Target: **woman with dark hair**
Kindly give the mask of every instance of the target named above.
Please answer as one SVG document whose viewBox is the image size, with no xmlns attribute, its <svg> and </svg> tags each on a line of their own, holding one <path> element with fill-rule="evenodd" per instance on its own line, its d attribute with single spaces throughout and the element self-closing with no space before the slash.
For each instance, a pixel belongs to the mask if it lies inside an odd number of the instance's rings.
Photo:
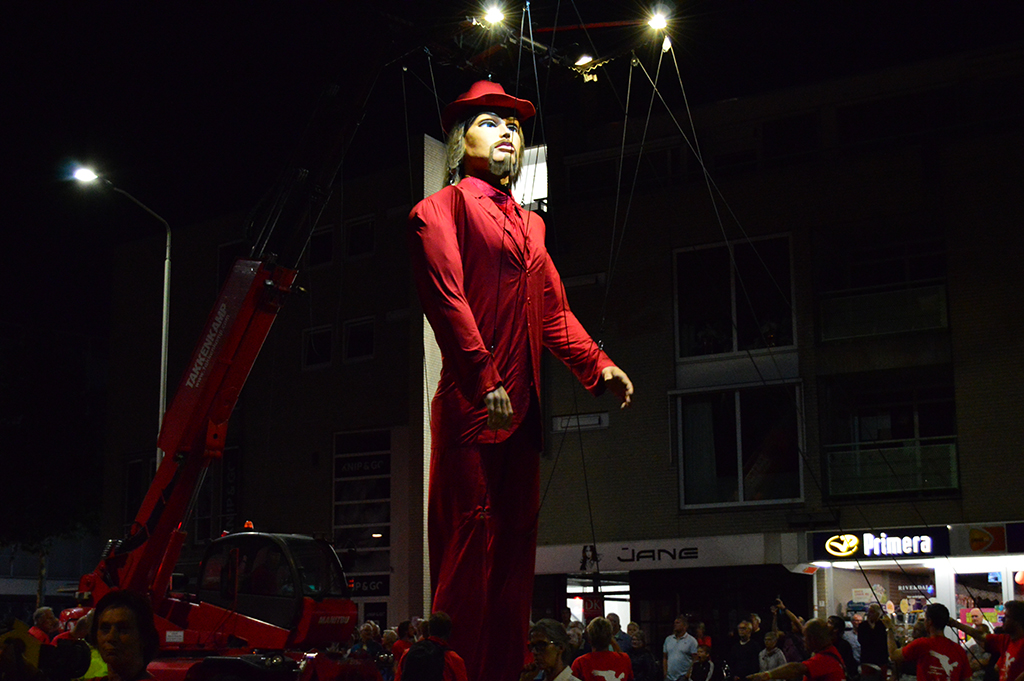
<svg viewBox="0 0 1024 681">
<path fill-rule="evenodd" d="M 523 668 L 520 675 L 520 681 L 579 681 L 564 661 L 563 656 L 570 645 L 567 631 L 561 623 L 551 619 L 541 619 L 531 627 L 528 634 L 529 642 L 527 648 L 532 653 L 534 661 Z"/>
<path fill-rule="evenodd" d="M 127 591 L 112 591 L 105 595 L 97 604 L 89 637 L 90 641 L 98 650 L 108 669 L 108 675 L 102 678 L 106 681 L 134 681 L 154 678 L 145 669 L 155 656 L 159 645 L 159 636 L 155 626 L 153 610 L 148 601 L 140 595 Z"/>
<path fill-rule="evenodd" d="M 663 677 L 661 665 L 647 646 L 646 634 L 640 630 L 636 630 L 631 637 L 631 646 L 627 651 L 631 664 L 635 681 L 660 681 Z"/>
<path fill-rule="evenodd" d="M 590 679 L 594 676 L 604 676 L 603 672 L 611 672 L 614 677 L 623 681 L 632 681 L 634 677 L 631 661 L 628 654 L 617 651 L 618 646 L 612 647 L 613 640 L 612 627 L 611 623 L 605 617 L 596 617 L 587 625 L 587 630 L 592 646 L 592 652 L 582 655 L 573 662 L 572 667 L 573 674 L 582 679 Z"/>
</svg>

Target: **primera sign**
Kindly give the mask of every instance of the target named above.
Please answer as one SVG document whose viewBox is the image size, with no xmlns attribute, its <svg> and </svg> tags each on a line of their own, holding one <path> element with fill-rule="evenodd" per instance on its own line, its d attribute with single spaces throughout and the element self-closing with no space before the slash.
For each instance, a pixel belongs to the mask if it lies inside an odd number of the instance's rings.
<svg viewBox="0 0 1024 681">
<path fill-rule="evenodd" d="M 891 529 L 850 532 L 815 533 L 810 535 L 810 552 L 814 560 L 857 559 L 879 559 L 909 557 L 928 557 L 949 555 L 949 532 L 947 528 L 931 528 Z"/>
</svg>

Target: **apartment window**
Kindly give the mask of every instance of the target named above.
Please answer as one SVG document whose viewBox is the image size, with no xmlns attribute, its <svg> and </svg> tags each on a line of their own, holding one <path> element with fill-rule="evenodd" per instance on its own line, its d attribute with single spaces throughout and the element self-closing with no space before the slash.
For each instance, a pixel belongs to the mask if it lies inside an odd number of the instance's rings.
<svg viewBox="0 0 1024 681">
<path fill-rule="evenodd" d="M 312 268 L 327 266 L 333 262 L 334 232 L 333 225 L 327 225 L 312 233 L 306 250 L 308 266 Z"/>
<path fill-rule="evenodd" d="M 687 249 L 676 252 L 677 350 L 680 359 L 794 345 L 789 237 L 782 236 L 714 246 Z"/>
<path fill-rule="evenodd" d="M 374 356 L 374 319 L 372 317 L 362 319 L 346 321 L 343 327 L 344 360 L 348 362 L 369 359 Z"/>
<path fill-rule="evenodd" d="M 866 373 L 836 377 L 824 383 L 822 438 L 829 493 L 834 497 L 861 496 L 868 494 L 917 494 L 925 492 L 948 491 L 958 488 L 954 387 L 951 368 L 943 367 Z"/>
<path fill-rule="evenodd" d="M 374 232 L 375 220 L 372 215 L 349 220 L 345 224 L 344 232 L 345 240 L 345 255 L 349 258 L 373 254 L 375 246 L 375 237 Z"/>
<path fill-rule="evenodd" d="M 303 330 L 302 369 L 320 368 L 330 366 L 332 361 L 333 328 L 328 326 Z"/>
<path fill-rule="evenodd" d="M 679 457 L 680 508 L 686 508 L 800 500 L 802 496 L 799 402 L 800 392 L 796 384 L 748 387 L 705 393 L 676 395 L 677 444 Z"/>
<path fill-rule="evenodd" d="M 337 433 L 334 439 L 335 464 L 334 469 L 334 544 L 348 575 L 390 574 L 390 509 L 391 471 L 390 430 Z"/>
<path fill-rule="evenodd" d="M 871 233 L 837 238 L 831 246 L 832 252 L 823 254 L 822 293 L 820 300 L 820 336 L 825 341 L 944 328 L 948 326 L 946 287 L 946 247 L 943 239 L 932 236 L 914 237 L 895 226 L 891 231 L 905 236 L 876 238 Z"/>
</svg>

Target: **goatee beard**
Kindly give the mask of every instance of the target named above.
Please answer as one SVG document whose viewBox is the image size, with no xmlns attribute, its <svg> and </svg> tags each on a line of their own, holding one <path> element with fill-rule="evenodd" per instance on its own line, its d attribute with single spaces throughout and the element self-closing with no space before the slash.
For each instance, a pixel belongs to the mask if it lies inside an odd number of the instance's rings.
<svg viewBox="0 0 1024 681">
<path fill-rule="evenodd" d="M 514 155 L 507 152 L 501 161 L 494 160 L 493 155 L 489 161 L 489 171 L 493 176 L 501 178 L 510 177 L 514 169 Z"/>
</svg>

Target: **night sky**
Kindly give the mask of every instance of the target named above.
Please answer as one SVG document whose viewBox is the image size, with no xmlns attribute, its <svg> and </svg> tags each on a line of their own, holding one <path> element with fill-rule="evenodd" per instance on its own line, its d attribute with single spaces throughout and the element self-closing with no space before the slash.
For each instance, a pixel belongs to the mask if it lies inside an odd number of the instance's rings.
<svg viewBox="0 0 1024 681">
<path fill-rule="evenodd" d="M 32 2 L 5 16 L 3 79 L 6 217 L 3 230 L 14 320 L 60 328 L 75 325 L 101 336 L 105 305 L 102 274 L 111 243 L 161 233 L 161 226 L 121 197 L 80 187 L 67 179 L 75 162 L 87 162 L 177 226 L 251 208 L 284 169 L 325 84 L 336 83 L 349 93 L 387 62 L 366 105 L 366 117 L 352 144 L 353 162 L 403 162 L 406 128 L 402 104 L 403 77 L 410 106 L 409 133 L 437 132 L 436 111 L 429 108 L 433 82 L 440 98 L 449 101 L 489 68 L 512 92 L 515 68 L 499 54 L 472 73 L 445 62 L 464 62 L 488 47 L 480 29 L 465 33 L 461 48 L 450 38 L 463 18 L 477 12 L 475 3 L 448 2 L 281 2 Z M 1014 1 L 948 0 L 842 2 L 826 0 L 695 0 L 677 3 L 670 28 L 691 104 L 747 95 L 1015 41 L 1024 36 L 1024 3 Z M 644 43 L 644 27 L 547 32 L 552 27 L 635 19 L 644 15 L 644 5 L 634 0 L 551 0 L 530 3 L 536 39 L 568 53 L 592 39 L 601 54 Z M 607 92 L 608 119 L 620 118 L 612 91 L 625 92 L 625 58 L 609 64 L 597 86 Z M 555 65 L 551 82 L 563 88 L 585 87 L 578 77 Z M 522 1 L 507 23 L 518 33 Z M 534 89 L 532 72 L 519 80 L 525 90 Z"/>
</svg>

